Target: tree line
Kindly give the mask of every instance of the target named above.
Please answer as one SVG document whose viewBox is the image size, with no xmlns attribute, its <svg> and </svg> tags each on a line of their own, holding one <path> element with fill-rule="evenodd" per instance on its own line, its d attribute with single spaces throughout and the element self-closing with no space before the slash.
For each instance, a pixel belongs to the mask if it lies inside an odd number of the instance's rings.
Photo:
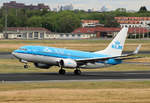
<svg viewBox="0 0 150 103">
<path fill-rule="evenodd" d="M 150 17 L 150 11 L 145 10 L 142 6 L 138 12 L 131 12 L 121 11 L 118 9 L 114 10 L 116 11 L 102 12 L 86 12 L 82 10 L 66 11 L 52 12 L 54 11 L 48 11 L 45 9 L 41 11 L 40 10 L 36 10 L 18 9 L 13 8 L 9 9 L 1 8 L 0 11 L 0 31 L 2 31 L 4 29 L 5 25 L 5 19 L 7 15 L 7 26 L 10 27 L 43 27 L 48 29 L 52 31 L 53 32 L 61 32 L 65 33 L 67 32 L 71 32 L 76 29 L 76 28 L 81 27 L 81 20 L 99 20 L 100 22 L 100 24 L 104 24 L 104 26 L 109 27 L 118 27 L 120 26 L 114 18 L 115 17 L 121 16 L 132 17 Z"/>
</svg>

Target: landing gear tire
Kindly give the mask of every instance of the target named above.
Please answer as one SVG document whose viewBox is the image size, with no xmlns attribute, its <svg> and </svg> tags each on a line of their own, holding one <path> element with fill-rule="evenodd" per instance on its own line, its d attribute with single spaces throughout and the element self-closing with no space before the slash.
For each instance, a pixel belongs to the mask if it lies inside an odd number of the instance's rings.
<svg viewBox="0 0 150 103">
<path fill-rule="evenodd" d="M 59 72 L 59 74 L 64 75 L 66 74 L 66 71 L 64 69 L 60 69 Z"/>
<path fill-rule="evenodd" d="M 75 70 L 74 73 L 76 75 L 81 75 L 81 71 L 79 70 Z"/>
<path fill-rule="evenodd" d="M 25 70 L 26 69 L 30 67 L 28 65 L 24 65 Z"/>
</svg>

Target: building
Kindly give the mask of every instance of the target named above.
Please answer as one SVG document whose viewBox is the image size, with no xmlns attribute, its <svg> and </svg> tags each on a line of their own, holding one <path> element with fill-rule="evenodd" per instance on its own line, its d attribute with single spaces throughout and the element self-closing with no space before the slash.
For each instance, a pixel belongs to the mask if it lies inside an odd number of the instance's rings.
<svg viewBox="0 0 150 103">
<path fill-rule="evenodd" d="M 53 8 L 53 11 L 56 12 L 58 11 L 57 8 Z"/>
<path fill-rule="evenodd" d="M 92 9 L 88 9 L 87 12 L 89 13 L 94 12 L 94 11 L 93 7 Z"/>
<path fill-rule="evenodd" d="M 131 29 L 130 27 L 128 33 L 130 38 L 149 38 L 150 36 L 149 31 L 150 33 L 150 30 L 146 28 L 141 28 L 137 27 L 139 28 L 135 27 L 131 27 Z"/>
<path fill-rule="evenodd" d="M 99 20 L 81 20 L 82 26 L 83 27 L 94 27 L 99 24 Z"/>
<path fill-rule="evenodd" d="M 108 11 L 108 7 L 107 9 L 106 6 L 102 6 L 100 10 L 100 12 L 104 12 Z"/>
<path fill-rule="evenodd" d="M 16 3 L 16 1 L 11 1 L 8 3 L 3 3 L 3 8 L 10 8 L 23 9 L 37 10 L 41 10 L 45 9 L 50 10 L 50 7 L 47 5 L 43 5 L 45 4 L 41 3 L 37 5 L 26 5 L 23 3 Z"/>
<path fill-rule="evenodd" d="M 73 33 L 51 33 L 50 38 L 51 39 L 86 39 L 90 38 L 90 35 L 86 34 L 78 34 L 71 32 Z"/>
<path fill-rule="evenodd" d="M 150 17 L 115 17 L 115 19 L 116 19 L 119 24 L 120 22 L 121 27 L 139 27 L 142 28 L 140 27 L 145 28 L 150 28 Z"/>
<path fill-rule="evenodd" d="M 116 36 L 121 29 L 122 28 L 108 27 L 97 27 L 95 28 L 96 36 L 97 38 L 106 37 L 112 37 Z"/>
<path fill-rule="evenodd" d="M 73 31 L 74 34 L 79 35 L 79 34 L 82 35 L 87 35 L 88 38 L 96 38 L 107 37 L 111 36 L 111 37 L 116 35 L 120 30 L 120 28 L 114 28 L 100 27 L 88 27 L 84 28 L 79 28 Z"/>
<path fill-rule="evenodd" d="M 0 39 L 4 39 L 4 37 L 3 33 L 0 33 Z"/>
<path fill-rule="evenodd" d="M 38 27 L 39 28 L 35 27 L 8 27 L 7 30 L 6 35 L 7 33 L 7 38 L 10 39 L 22 39 L 27 40 L 40 39 L 38 40 L 47 39 L 84 39 L 91 38 L 92 34 L 88 35 L 90 34 L 82 34 L 66 33 L 57 33 L 51 32 L 48 30 L 47 29 Z M 3 33 L 5 34 L 5 30 Z"/>
<path fill-rule="evenodd" d="M 65 10 L 73 10 L 73 5 L 71 4 L 69 5 L 65 5 L 60 7 L 60 11 Z"/>
<path fill-rule="evenodd" d="M 85 28 L 81 27 L 82 28 L 78 28 L 71 33 L 81 38 L 96 38 L 95 28 L 90 27 L 92 28 L 84 27 Z"/>
<path fill-rule="evenodd" d="M 116 36 L 116 35 L 121 29 L 122 28 L 108 27 L 87 27 L 85 28 L 81 27 L 83 28 L 79 28 L 73 31 L 73 34 L 80 35 L 86 35 L 87 38 L 101 38 L 108 37 L 112 37 Z M 146 37 L 143 35 L 148 35 L 146 36 L 149 37 L 149 33 L 150 31 L 148 29 L 144 28 L 129 28 L 128 34 L 129 38 L 131 36 L 135 36 L 138 35 L 136 34 L 141 35 L 143 36 L 139 36 L 143 38 Z"/>
<path fill-rule="evenodd" d="M 116 35 L 121 29 L 122 28 L 108 27 L 84 27 L 78 28 L 71 33 L 55 33 L 51 32 L 48 30 L 44 28 L 38 27 L 8 27 L 6 33 L 4 30 L 3 33 L 0 33 L 0 39 L 3 39 L 4 37 L 8 39 L 18 39 L 31 40 L 40 39 L 38 40 L 47 39 L 82 39 L 99 38 L 105 38 L 112 37 L 116 36 Z M 141 38 L 150 37 L 150 31 L 148 29 L 144 28 L 129 28 L 128 35 L 131 38 Z"/>
<path fill-rule="evenodd" d="M 50 38 L 50 34 L 51 32 L 47 29 L 39 27 L 8 27 L 6 33 L 5 31 L 3 32 L 7 34 L 7 38 L 10 39 L 49 39 Z"/>
</svg>

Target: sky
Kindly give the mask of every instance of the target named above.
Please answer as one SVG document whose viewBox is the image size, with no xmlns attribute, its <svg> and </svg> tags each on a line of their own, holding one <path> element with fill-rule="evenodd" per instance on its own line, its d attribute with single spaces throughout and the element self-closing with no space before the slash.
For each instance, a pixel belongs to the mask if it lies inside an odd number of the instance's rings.
<svg viewBox="0 0 150 103">
<path fill-rule="evenodd" d="M 50 6 L 50 8 L 56 8 L 61 5 L 66 5 L 71 4 L 73 5 L 75 9 L 82 9 L 86 10 L 90 9 L 99 10 L 102 8 L 100 7 L 107 6 L 105 7 L 109 9 L 107 10 L 114 10 L 118 8 L 126 8 L 128 10 L 134 10 L 138 11 L 141 6 L 146 6 L 149 11 L 150 9 L 150 0 L 14 0 L 19 3 L 24 3 L 29 5 L 30 4 L 34 4 L 43 3 Z M 9 2 L 13 0 L 0 0 L 0 5 L 1 7 L 4 2 Z"/>
</svg>

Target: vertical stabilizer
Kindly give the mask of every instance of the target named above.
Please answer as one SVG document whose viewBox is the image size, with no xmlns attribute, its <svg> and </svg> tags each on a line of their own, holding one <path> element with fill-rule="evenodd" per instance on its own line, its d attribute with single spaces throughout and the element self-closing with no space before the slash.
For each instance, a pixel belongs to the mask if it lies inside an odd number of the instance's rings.
<svg viewBox="0 0 150 103">
<path fill-rule="evenodd" d="M 121 56 L 124 46 L 125 41 L 127 36 L 128 30 L 127 26 L 126 28 L 125 26 L 117 35 L 108 46 L 107 48 L 101 51 L 98 51 L 94 53 L 109 55 L 114 56 Z"/>
</svg>

